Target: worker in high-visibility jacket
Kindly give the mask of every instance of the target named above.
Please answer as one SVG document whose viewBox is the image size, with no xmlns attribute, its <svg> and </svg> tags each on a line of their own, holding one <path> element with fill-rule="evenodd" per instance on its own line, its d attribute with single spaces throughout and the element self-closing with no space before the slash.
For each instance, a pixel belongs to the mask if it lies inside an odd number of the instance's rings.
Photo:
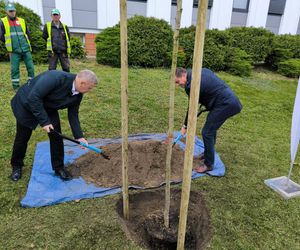
<svg viewBox="0 0 300 250">
<path fill-rule="evenodd" d="M 29 36 L 29 31 L 24 19 L 16 17 L 16 10 L 15 5 L 11 3 L 6 3 L 5 10 L 8 16 L 1 18 L 0 25 L 0 40 L 4 42 L 7 50 L 9 54 L 11 66 L 11 79 L 13 88 L 16 90 L 20 87 L 20 71 L 19 69 L 20 65 L 20 61 L 23 59 L 27 69 L 28 77 L 30 79 L 34 77 L 34 67 L 31 52 L 31 46 Z"/>
<path fill-rule="evenodd" d="M 70 65 L 68 57 L 69 57 L 71 53 L 70 36 L 68 27 L 60 21 L 61 15 L 59 9 L 53 9 L 51 12 L 52 21 L 45 24 L 43 31 L 43 37 L 47 42 L 48 57 L 49 65 L 49 70 L 56 70 L 58 60 L 59 60 L 63 71 L 70 72 Z"/>
</svg>

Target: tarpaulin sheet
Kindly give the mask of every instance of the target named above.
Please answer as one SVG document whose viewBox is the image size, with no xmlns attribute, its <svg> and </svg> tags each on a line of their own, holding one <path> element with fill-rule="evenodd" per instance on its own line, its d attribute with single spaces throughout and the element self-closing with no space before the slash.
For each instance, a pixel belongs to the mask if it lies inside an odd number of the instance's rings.
<svg viewBox="0 0 300 250">
<path fill-rule="evenodd" d="M 28 186 L 27 192 L 25 196 L 21 201 L 21 205 L 24 207 L 38 207 L 52 205 L 63 202 L 88 198 L 100 197 L 121 192 L 121 187 L 116 187 L 111 188 L 105 187 L 98 187 L 93 184 L 87 182 L 82 178 L 75 178 L 69 181 L 62 181 L 59 177 L 55 176 L 51 166 L 49 141 L 45 141 L 37 144 L 31 176 Z M 70 142 L 64 141 L 65 147 L 65 164 L 68 165 L 82 155 L 88 152 L 88 150 L 81 149 L 78 145 Z M 129 141 L 151 140 L 164 141 L 168 135 L 165 134 L 138 134 L 129 136 Z M 213 170 L 207 173 L 212 176 L 223 176 L 225 173 L 225 167 L 217 153 L 215 156 L 215 165 Z M 116 138 L 114 139 L 95 139 L 89 141 L 90 145 L 97 146 L 103 146 L 110 144 L 121 143 L 121 138 Z M 195 145 L 194 156 L 198 156 L 205 150 L 202 142 L 197 136 L 195 139 Z M 206 175 L 204 174 L 200 174 L 193 171 L 192 175 L 192 179 Z M 178 144 L 182 150 L 185 150 L 185 144 L 179 140 Z M 175 132 L 173 137 L 176 137 L 179 132 Z M 136 188 L 144 188 L 142 187 L 133 187 Z"/>
</svg>

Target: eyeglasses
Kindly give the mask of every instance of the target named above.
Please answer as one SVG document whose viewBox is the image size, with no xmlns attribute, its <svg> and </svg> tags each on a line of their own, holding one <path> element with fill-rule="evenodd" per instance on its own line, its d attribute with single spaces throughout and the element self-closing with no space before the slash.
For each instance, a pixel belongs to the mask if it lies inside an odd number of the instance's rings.
<svg viewBox="0 0 300 250">
<path fill-rule="evenodd" d="M 59 14 L 53 14 L 53 16 L 59 16 Z"/>
<path fill-rule="evenodd" d="M 15 12 L 15 10 L 9 10 L 10 13 Z"/>
</svg>

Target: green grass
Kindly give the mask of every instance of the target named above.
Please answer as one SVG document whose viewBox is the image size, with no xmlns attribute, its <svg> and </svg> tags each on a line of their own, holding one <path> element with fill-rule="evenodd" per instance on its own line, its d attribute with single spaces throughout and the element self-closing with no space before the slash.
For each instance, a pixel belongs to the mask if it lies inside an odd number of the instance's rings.
<svg viewBox="0 0 300 250">
<path fill-rule="evenodd" d="M 291 118 L 296 88 L 296 81 L 261 69 L 253 72 L 252 77 L 242 78 L 223 73 L 217 74 L 228 83 L 240 98 L 244 107 L 242 113 L 226 122 L 219 131 L 216 148 L 227 168 L 226 176 L 221 178 L 205 177 L 192 181 L 192 190 L 202 190 L 211 214 L 213 228 L 213 236 L 208 249 L 300 249 L 299 237 L 300 233 L 300 199 L 284 200 L 276 193 L 264 185 L 264 179 L 287 175 L 290 161 L 290 136 Z M 36 143 L 47 139 L 46 135 L 39 127 L 33 134 L 28 149 L 23 178 L 16 184 L 7 179 L 11 171 L 10 162 L 11 150 L 15 132 L 15 121 L 10 108 L 10 100 L 14 93 L 11 87 L 9 63 L 0 63 L 1 78 L 0 85 L 0 131 L 1 139 L 0 164 L 1 168 L 0 177 L 1 184 L 0 201 L 0 249 L 140 249 L 127 239 L 118 222 L 114 208 L 118 195 L 103 198 L 83 200 L 79 202 L 70 202 L 48 207 L 29 209 L 20 208 L 20 202 L 27 189 Z M 168 71 L 161 69 L 129 69 L 129 133 L 162 133 L 167 131 L 168 119 Z M 104 138 L 120 136 L 120 70 L 98 65 L 91 61 L 84 62 L 72 61 L 72 71 L 76 72 L 81 69 L 88 68 L 95 71 L 101 80 L 98 88 L 85 96 L 80 110 L 81 124 L 87 138 Z M 185 114 L 187 99 L 182 89 L 176 89 L 175 128 L 180 129 Z M 64 134 L 71 135 L 65 111 L 61 113 Z M 299 167 L 295 167 L 292 179 L 300 183 Z M 199 135 L 205 116 L 199 118 L 197 134 Z M 46 70 L 47 66 L 36 66 L 36 73 Z M 25 79 L 25 69 L 22 65 L 22 78 Z"/>
</svg>

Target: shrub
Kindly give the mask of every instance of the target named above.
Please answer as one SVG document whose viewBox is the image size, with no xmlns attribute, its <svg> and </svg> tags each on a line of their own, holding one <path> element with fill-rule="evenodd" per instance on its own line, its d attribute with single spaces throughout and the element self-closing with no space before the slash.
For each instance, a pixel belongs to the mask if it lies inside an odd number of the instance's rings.
<svg viewBox="0 0 300 250">
<path fill-rule="evenodd" d="M 203 59 L 203 67 L 209 68 L 210 69 L 214 71 L 219 71 L 224 69 L 225 67 L 225 58 L 226 52 L 223 45 L 218 45 L 214 42 L 212 38 L 206 37 L 208 38 L 205 38 L 204 50 Z"/>
<path fill-rule="evenodd" d="M 232 46 L 244 50 L 252 59 L 253 63 L 257 63 L 264 62 L 266 58 L 270 53 L 272 49 L 273 40 L 275 35 L 269 31 L 263 28 L 245 27 L 234 27 L 226 30 L 231 36 L 233 40 Z"/>
<path fill-rule="evenodd" d="M 300 59 L 290 59 L 279 63 L 278 67 L 278 71 L 279 73 L 289 77 L 298 77 L 300 74 Z"/>
<path fill-rule="evenodd" d="M 249 76 L 251 73 L 252 68 L 251 63 L 252 61 L 250 57 L 245 51 L 238 48 L 228 48 L 227 51 L 228 51 L 226 57 L 226 70 L 232 74 L 240 76 Z"/>
<path fill-rule="evenodd" d="M 70 56 L 71 58 L 82 59 L 86 57 L 86 53 L 83 46 L 82 42 L 81 42 L 79 37 L 72 37 L 71 35 L 70 39 L 71 47 L 71 54 Z"/>
<path fill-rule="evenodd" d="M 120 29 L 119 25 L 115 25 L 117 26 L 107 28 L 103 30 L 100 34 L 97 35 L 95 40 L 96 46 L 96 59 L 99 64 L 104 64 L 114 66 L 119 66 L 120 64 Z"/>
<path fill-rule="evenodd" d="M 283 61 L 285 61 L 292 58 L 293 56 L 293 54 L 291 50 L 286 48 L 280 48 L 276 47 L 278 48 L 273 48 L 272 52 L 270 54 L 266 59 L 266 63 L 270 65 L 273 69 L 277 70 L 278 68 L 278 64 Z"/>
<path fill-rule="evenodd" d="M 229 30 L 221 30 L 213 29 L 211 30 L 206 30 L 206 35 L 205 33 L 206 38 L 211 38 L 214 42 L 214 43 L 218 45 L 222 45 L 231 47 L 233 44 L 233 38 L 229 32 L 227 31 Z"/>
<path fill-rule="evenodd" d="M 195 26 L 192 26 L 188 28 L 184 28 L 180 29 L 179 34 L 179 47 L 183 49 L 185 56 L 185 57 L 182 61 L 182 65 L 178 65 L 183 67 L 190 68 L 192 67 L 193 59 L 194 42 L 195 38 Z"/>
<path fill-rule="evenodd" d="M 173 37 L 173 32 L 171 26 L 166 21 L 153 18 L 148 18 L 141 16 L 136 16 L 128 20 L 128 64 L 133 66 L 154 67 L 169 66 L 171 61 L 170 54 L 171 56 Z M 108 64 L 114 66 L 120 66 L 120 28 L 119 24 L 113 27 L 105 29 L 104 31 L 97 35 L 96 39 L 97 49 L 97 63 Z"/>
<path fill-rule="evenodd" d="M 225 56 L 224 45 L 215 43 L 219 38 L 221 41 L 221 31 L 214 30 L 212 31 L 206 31 L 204 50 L 203 63 L 203 67 L 206 67 L 212 70 L 216 70 L 216 71 L 224 69 L 225 65 L 224 60 Z M 183 48 L 185 54 L 185 58 L 184 62 L 182 66 L 188 68 L 192 67 L 193 59 L 193 55 L 195 36 L 195 25 L 188 28 L 184 28 L 180 30 L 179 39 L 180 46 Z"/>
<path fill-rule="evenodd" d="M 275 69 L 277 69 L 279 63 L 287 60 L 293 58 L 300 58 L 300 35 L 278 35 L 274 37 L 274 41 L 272 50 L 270 54 L 266 59 L 266 63 L 273 67 Z"/>
</svg>

